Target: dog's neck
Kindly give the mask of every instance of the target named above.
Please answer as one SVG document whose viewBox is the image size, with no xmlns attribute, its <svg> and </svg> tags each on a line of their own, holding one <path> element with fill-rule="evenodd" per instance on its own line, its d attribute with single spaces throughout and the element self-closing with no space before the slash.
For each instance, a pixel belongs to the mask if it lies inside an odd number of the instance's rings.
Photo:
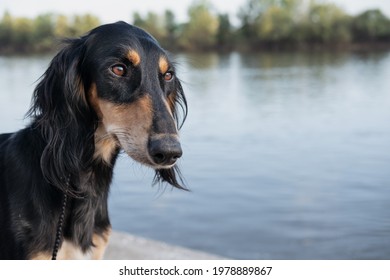
<svg viewBox="0 0 390 280">
<path fill-rule="evenodd" d="M 108 214 L 108 207 L 107 203 L 109 188 L 111 182 L 114 165 L 119 152 L 119 147 L 113 137 L 109 135 L 100 127 L 95 131 L 95 150 L 92 165 L 89 169 L 88 174 L 82 174 L 80 182 L 80 188 L 85 191 L 85 197 L 78 199 L 71 199 L 69 207 L 67 230 L 65 230 L 64 235 L 65 240 L 72 240 L 73 244 L 81 249 L 82 252 L 87 252 L 94 247 L 93 239 L 97 233 L 103 233 L 110 229 L 110 224 Z"/>
<path fill-rule="evenodd" d="M 103 232 L 110 228 L 107 206 L 107 201 L 109 189 L 111 182 L 114 165 L 119 151 L 119 147 L 115 138 L 107 133 L 103 126 L 99 125 L 94 135 L 95 141 L 95 149 L 92 164 L 86 174 L 82 174 L 79 188 L 84 191 L 85 197 L 78 199 L 72 199 L 68 208 L 70 221 L 67 226 L 72 228 L 64 232 L 64 239 L 71 240 L 85 252 L 92 246 L 92 239 L 97 230 Z"/>
</svg>

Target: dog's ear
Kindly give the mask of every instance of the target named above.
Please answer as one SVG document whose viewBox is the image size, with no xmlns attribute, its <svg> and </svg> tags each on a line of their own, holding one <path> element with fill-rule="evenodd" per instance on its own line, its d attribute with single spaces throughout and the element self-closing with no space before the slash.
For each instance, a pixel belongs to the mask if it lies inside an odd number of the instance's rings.
<svg viewBox="0 0 390 280">
<path fill-rule="evenodd" d="M 46 181 L 62 190 L 75 194 L 82 191 L 74 186 L 79 186 L 79 174 L 88 166 L 93 154 L 94 146 L 95 116 L 88 103 L 81 70 L 86 48 L 84 38 L 68 40 L 65 47 L 54 57 L 35 90 L 29 115 L 34 117 L 35 126 L 40 129 L 46 145 L 41 158 L 41 168 Z M 69 178 L 71 189 L 66 185 Z"/>
<path fill-rule="evenodd" d="M 171 109 L 176 122 L 178 127 L 178 129 L 180 129 L 184 123 L 187 117 L 188 111 L 188 107 L 186 98 L 184 92 L 183 88 L 179 79 L 176 79 L 175 84 L 175 88 L 174 92 L 170 93 L 168 97 L 168 103 Z M 179 108 L 181 109 L 181 113 L 179 112 Z"/>
</svg>

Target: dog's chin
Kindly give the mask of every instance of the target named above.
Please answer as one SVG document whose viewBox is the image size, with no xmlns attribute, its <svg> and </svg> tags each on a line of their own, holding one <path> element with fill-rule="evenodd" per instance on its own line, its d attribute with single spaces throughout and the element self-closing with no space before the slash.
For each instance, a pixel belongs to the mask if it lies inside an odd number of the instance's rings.
<svg viewBox="0 0 390 280">
<path fill-rule="evenodd" d="M 153 169 L 155 172 L 155 176 L 152 184 L 156 184 L 165 182 L 176 188 L 184 190 L 189 190 L 185 186 L 181 176 L 180 170 L 178 169 L 177 162 L 173 164 L 167 165 L 156 164 L 149 156 L 147 152 L 145 153 L 140 152 L 140 149 L 129 149 L 127 150 L 123 149 L 126 153 L 130 157 L 137 162 L 143 165 Z"/>
<path fill-rule="evenodd" d="M 156 164 L 150 157 L 146 155 L 142 155 L 138 153 L 133 153 L 130 151 L 126 151 L 127 155 L 137 162 L 143 165 L 153 169 L 157 171 L 160 170 L 165 170 L 173 168 L 176 164 L 176 162 L 172 164 L 168 165 Z"/>
<path fill-rule="evenodd" d="M 157 171 L 160 170 L 167 170 L 172 168 L 177 165 L 176 164 L 175 162 L 175 164 L 167 165 L 161 165 L 153 163 L 147 162 L 140 162 L 140 163 Z"/>
</svg>

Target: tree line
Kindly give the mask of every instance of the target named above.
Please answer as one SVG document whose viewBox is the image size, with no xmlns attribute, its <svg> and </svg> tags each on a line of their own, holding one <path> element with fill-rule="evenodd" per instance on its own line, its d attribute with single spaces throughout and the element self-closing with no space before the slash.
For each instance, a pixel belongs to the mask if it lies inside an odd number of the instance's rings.
<svg viewBox="0 0 390 280">
<path fill-rule="evenodd" d="M 368 10 L 358 15 L 353 16 L 348 14 L 341 8 L 334 4 L 321 2 L 314 0 L 307 1 L 301 0 L 249 0 L 239 9 L 237 14 L 238 24 L 233 24 L 229 15 L 220 13 L 214 9 L 211 3 L 206 0 L 197 0 L 188 8 L 188 21 L 183 23 L 178 22 L 174 13 L 168 10 L 160 14 L 149 12 L 147 14 L 133 13 L 131 23 L 147 30 L 166 48 L 170 50 L 196 51 L 203 50 L 256 50 L 262 48 L 293 48 L 318 46 L 331 47 L 349 46 L 355 44 L 363 44 L 369 46 L 376 44 L 390 45 L 390 19 L 379 10 Z M 5 12 L 0 22 L 0 53 L 46 52 L 55 49 L 60 38 L 80 36 L 91 29 L 101 24 L 100 18 L 90 14 L 68 17 L 63 15 L 51 14 L 40 15 L 33 19 L 22 17 L 13 17 L 10 13 Z"/>
</svg>

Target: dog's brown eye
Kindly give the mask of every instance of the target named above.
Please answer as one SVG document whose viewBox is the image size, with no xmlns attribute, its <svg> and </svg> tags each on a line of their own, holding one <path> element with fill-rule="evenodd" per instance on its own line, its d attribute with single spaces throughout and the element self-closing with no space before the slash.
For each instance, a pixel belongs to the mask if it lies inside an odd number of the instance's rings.
<svg viewBox="0 0 390 280">
<path fill-rule="evenodd" d="M 171 72 L 166 72 L 164 75 L 164 80 L 167 81 L 171 81 L 173 77 L 173 73 Z"/>
<path fill-rule="evenodd" d="M 111 70 L 115 75 L 120 76 L 124 76 L 126 73 L 126 69 L 124 65 L 114 65 L 111 69 Z"/>
</svg>

